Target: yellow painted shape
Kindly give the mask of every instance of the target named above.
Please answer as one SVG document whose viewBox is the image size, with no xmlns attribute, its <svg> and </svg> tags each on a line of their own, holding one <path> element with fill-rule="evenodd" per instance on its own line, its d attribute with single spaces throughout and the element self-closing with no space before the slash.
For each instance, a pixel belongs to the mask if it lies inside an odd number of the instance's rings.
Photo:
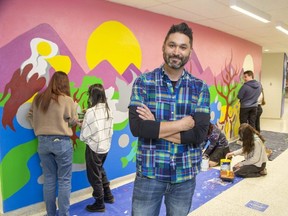
<svg viewBox="0 0 288 216">
<path fill-rule="evenodd" d="M 221 108 L 220 112 L 221 114 L 219 120 L 221 122 L 225 120 L 225 115 L 227 106 L 225 105 L 224 104 Z"/>
<path fill-rule="evenodd" d="M 37 46 L 37 50 L 40 55 L 44 56 L 48 56 L 51 52 L 51 48 L 50 44 L 44 41 L 40 42 L 39 42 Z"/>
<path fill-rule="evenodd" d="M 141 68 L 142 54 L 141 49 L 139 43 L 137 39 L 131 31 L 126 26 L 119 22 L 115 21 L 109 21 L 102 24 L 96 29 L 93 31 L 88 40 L 87 46 L 86 57 L 88 66 L 91 70 L 104 60 L 106 60 L 117 70 L 119 74 L 123 74 L 123 73 L 132 62 L 137 68 Z"/>
<path fill-rule="evenodd" d="M 47 61 L 51 66 L 51 67 L 55 69 L 55 71 L 62 71 L 68 74 L 70 72 L 72 64 L 71 61 L 71 59 L 67 56 L 58 55 L 51 58 L 46 59 Z"/>
</svg>

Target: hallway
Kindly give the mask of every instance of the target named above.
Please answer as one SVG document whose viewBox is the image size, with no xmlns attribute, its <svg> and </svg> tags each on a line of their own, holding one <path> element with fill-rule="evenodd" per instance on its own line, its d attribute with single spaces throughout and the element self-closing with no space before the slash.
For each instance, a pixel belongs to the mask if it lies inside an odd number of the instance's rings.
<svg viewBox="0 0 288 216">
<path fill-rule="evenodd" d="M 229 215 L 236 216 L 276 216 L 286 216 L 288 209 L 287 205 L 288 189 L 288 168 L 283 169 L 283 165 L 288 163 L 288 149 L 272 161 L 268 161 L 267 166 L 268 174 L 269 175 L 257 178 L 244 179 L 234 184 L 228 189 L 213 198 L 189 214 L 189 216 L 216 216 L 214 215 L 225 216 Z M 283 132 L 288 133 L 288 97 L 285 100 L 285 110 L 282 119 L 261 119 L 261 129 L 266 131 Z M 44 206 L 43 202 L 30 207 L 24 211 L 20 209 L 14 212 L 5 214 L 5 216 L 41 216 L 45 215 Z M 78 203 L 91 198 L 91 189 L 88 188 L 71 195 L 71 205 Z M 134 178 L 134 174 L 117 179 L 111 182 L 111 188 L 116 190 L 121 186 L 133 182 Z M 232 165 L 243 159 L 243 158 L 238 156 L 232 160 Z M 73 214 L 73 211 L 70 216 L 82 216 L 79 214 Z M 129 197 L 129 204 L 125 203 L 125 205 L 131 205 L 131 197 Z M 91 213 L 91 215 L 103 215 L 100 213 Z M 117 209 L 116 203 L 112 206 Z M 125 216 L 130 214 L 121 214 Z M 250 204 L 250 208 L 246 206 Z"/>
<path fill-rule="evenodd" d="M 251 216 L 265 215 L 272 216 L 286 216 L 288 209 L 287 205 L 288 187 L 288 170 L 283 168 L 283 164 L 288 163 L 288 149 L 272 161 L 268 161 L 267 165 L 268 175 L 263 177 L 258 178 L 244 179 L 222 193 L 201 206 L 189 214 L 189 216 L 216 216 L 214 215 L 225 216 L 229 215 L 238 216 L 248 215 Z M 261 129 L 266 131 L 283 132 L 288 133 L 288 97 L 285 100 L 285 112 L 283 115 L 282 119 L 261 119 Z M 114 181 L 112 183 L 112 187 L 116 188 L 122 185 L 134 181 L 134 176 L 133 174 L 120 180 Z M 75 197 L 73 202 L 90 198 L 90 192 L 82 197 Z M 232 165 L 243 159 L 240 156 L 233 158 Z M 253 204 L 255 205 L 249 208 L 244 205 Z"/>
</svg>

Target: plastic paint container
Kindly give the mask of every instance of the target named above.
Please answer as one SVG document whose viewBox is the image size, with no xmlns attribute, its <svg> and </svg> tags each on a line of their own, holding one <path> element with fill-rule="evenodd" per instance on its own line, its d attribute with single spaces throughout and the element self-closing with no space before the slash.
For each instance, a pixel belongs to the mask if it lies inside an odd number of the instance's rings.
<svg viewBox="0 0 288 216">
<path fill-rule="evenodd" d="M 235 172 L 231 171 L 231 160 L 229 159 L 221 159 L 220 162 L 220 178 L 224 181 L 233 181 L 235 176 L 234 177 L 234 173 Z"/>
<path fill-rule="evenodd" d="M 205 154 L 202 156 L 201 169 L 201 171 L 207 171 L 209 168 L 209 156 Z"/>
</svg>

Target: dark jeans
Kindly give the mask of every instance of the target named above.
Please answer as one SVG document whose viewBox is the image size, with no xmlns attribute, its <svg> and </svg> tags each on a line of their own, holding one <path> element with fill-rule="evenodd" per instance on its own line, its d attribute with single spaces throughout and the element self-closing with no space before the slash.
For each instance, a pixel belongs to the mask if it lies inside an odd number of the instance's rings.
<svg viewBox="0 0 288 216">
<path fill-rule="evenodd" d="M 91 150 L 89 146 L 87 144 L 86 149 L 86 164 L 87 174 L 88 180 L 93 189 L 93 191 L 92 195 L 94 198 L 99 200 L 104 198 L 104 192 L 105 190 L 110 192 L 110 186 L 109 188 L 110 183 L 107 178 L 105 170 L 103 166 L 105 161 L 108 154 L 109 153 L 103 154 L 98 154 Z"/>
<path fill-rule="evenodd" d="M 244 123 L 248 123 L 249 124 L 254 128 L 255 128 L 255 124 L 257 115 L 257 107 L 251 107 L 249 108 L 240 108 L 240 124 Z"/>
<path fill-rule="evenodd" d="M 217 147 L 219 148 L 215 148 L 212 152 L 212 153 L 209 154 L 209 157 L 210 161 L 217 162 L 219 164 L 220 164 L 220 160 L 223 159 L 225 159 L 227 153 L 231 152 L 230 151 L 229 147 Z M 205 155 L 205 152 L 204 153 Z"/>
<path fill-rule="evenodd" d="M 166 209 L 166 216 L 187 216 L 190 210 L 193 196 L 196 184 L 196 180 L 195 177 L 190 180 L 184 181 L 186 182 L 172 184 L 168 182 L 163 182 L 152 179 L 145 177 L 138 173 L 135 180 L 132 199 L 132 216 L 158 216 L 160 212 L 163 196 Z"/>
<path fill-rule="evenodd" d="M 257 110 L 257 114 L 256 118 L 255 127 L 258 132 L 260 132 L 260 116 L 262 115 L 263 111 L 262 106 L 260 105 L 258 105 Z"/>
</svg>

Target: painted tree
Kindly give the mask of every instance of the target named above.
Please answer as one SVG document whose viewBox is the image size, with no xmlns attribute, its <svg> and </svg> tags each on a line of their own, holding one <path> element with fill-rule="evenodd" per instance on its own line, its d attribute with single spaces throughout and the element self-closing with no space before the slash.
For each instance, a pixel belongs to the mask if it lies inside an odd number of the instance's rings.
<svg viewBox="0 0 288 216">
<path fill-rule="evenodd" d="M 218 95 L 224 100 L 223 104 L 225 104 L 224 109 L 225 110 L 221 110 L 222 117 L 220 121 L 219 122 L 220 125 L 222 125 L 226 135 L 228 139 L 229 138 L 233 137 L 234 127 L 232 127 L 236 125 L 237 120 L 236 116 L 238 116 L 239 105 L 237 97 L 237 93 L 239 88 L 239 76 L 242 72 L 242 68 L 237 68 L 239 67 L 234 68 L 232 65 L 232 58 L 233 60 L 232 56 L 228 64 L 225 61 L 225 66 L 224 70 L 221 71 L 221 79 L 217 79 L 217 77 L 214 77 L 214 79 L 215 89 Z"/>
</svg>

